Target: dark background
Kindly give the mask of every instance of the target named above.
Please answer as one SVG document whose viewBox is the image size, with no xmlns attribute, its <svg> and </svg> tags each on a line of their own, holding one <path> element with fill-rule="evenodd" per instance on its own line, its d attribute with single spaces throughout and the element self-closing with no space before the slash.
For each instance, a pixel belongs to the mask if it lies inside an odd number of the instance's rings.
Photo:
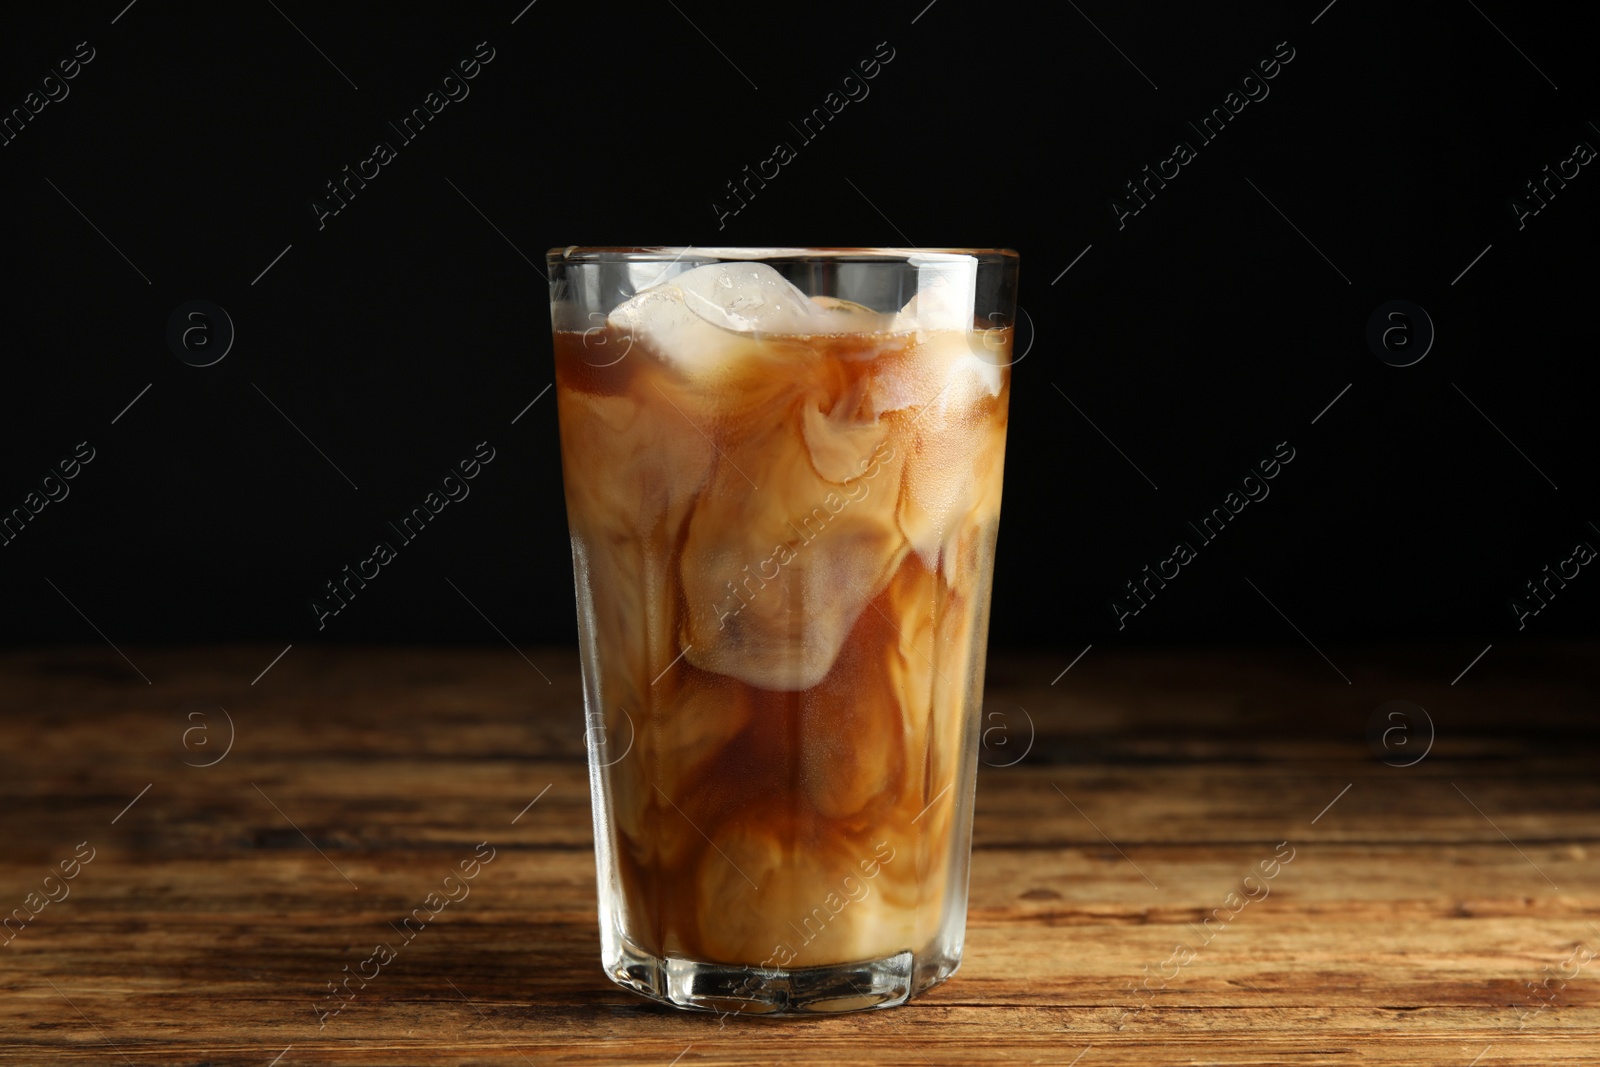
<svg viewBox="0 0 1600 1067">
<path fill-rule="evenodd" d="M 550 1 L 353 11 L 294 2 L 212 6 L 116 1 L 3 17 L 0 106 L 7 113 L 83 40 L 96 55 L 0 154 L 7 273 L 1 286 L 0 511 L 19 506 L 50 467 L 86 439 L 96 457 L 0 554 L 0 640 L 15 643 L 186 641 L 499 641 L 572 641 L 576 633 L 555 424 L 552 372 L 543 252 L 567 244 L 995 245 L 1019 250 L 1033 347 L 1015 370 L 992 641 L 1077 652 L 1085 643 L 1265 641 L 1312 642 L 1459 640 L 1464 655 L 1519 635 L 1509 598 L 1597 531 L 1592 262 L 1600 168 L 1591 163 L 1520 230 L 1507 201 L 1581 139 L 1599 148 L 1591 24 L 1559 5 L 1310 3 L 1213 5 L 937 3 L 750 5 L 689 0 L 624 6 Z M 485 473 L 321 632 L 309 602 L 483 439 L 497 451 Z M 1121 632 L 1107 602 L 1283 440 L 1297 458 Z M 1382 363 L 1365 341 L 1372 310 L 1397 297 L 1425 307 L 1438 332 L 1427 358 L 1405 369 Z M 165 338 L 173 309 L 196 298 L 225 307 L 237 334 L 225 360 L 200 369 L 181 362 Z M 1285 40 L 1295 56 L 1211 145 L 1186 128 Z M 1600 619 L 1600 579 L 1584 569 L 1519 636 L 1590 634 Z M 388 130 L 483 40 L 495 57 L 410 145 Z M 789 129 L 886 40 L 895 57 L 810 145 Z M 1199 156 L 1120 231 L 1110 200 L 1184 137 Z M 309 203 L 383 138 L 399 156 L 320 230 Z M 711 202 L 784 139 L 799 156 L 721 231 Z"/>
</svg>

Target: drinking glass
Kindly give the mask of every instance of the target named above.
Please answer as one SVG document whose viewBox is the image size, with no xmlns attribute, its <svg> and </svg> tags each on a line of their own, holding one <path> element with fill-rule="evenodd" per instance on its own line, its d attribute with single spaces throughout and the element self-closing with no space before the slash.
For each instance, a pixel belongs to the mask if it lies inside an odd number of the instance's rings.
<svg viewBox="0 0 1600 1067">
<path fill-rule="evenodd" d="M 602 966 L 616 984 L 681 1008 L 752 1014 L 847 1011 L 897 1005 L 951 976 L 961 963 L 991 578 L 998 524 L 1019 259 L 1009 249 L 565 248 L 548 253 L 563 476 L 574 566 L 596 849 Z"/>
</svg>

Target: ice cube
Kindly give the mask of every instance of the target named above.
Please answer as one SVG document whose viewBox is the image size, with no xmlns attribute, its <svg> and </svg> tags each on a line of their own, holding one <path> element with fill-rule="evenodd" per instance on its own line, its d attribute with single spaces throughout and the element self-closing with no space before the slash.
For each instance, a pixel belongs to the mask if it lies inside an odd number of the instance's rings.
<svg viewBox="0 0 1600 1067">
<path fill-rule="evenodd" d="M 674 278 L 668 283 L 681 291 L 688 307 L 713 325 L 738 332 L 765 334 L 803 334 L 808 332 L 816 317 L 816 307 L 805 294 L 770 266 L 760 263 L 715 263 L 691 270 Z"/>
<path fill-rule="evenodd" d="M 749 964 L 758 961 L 767 968 L 796 968 L 871 959 L 919 946 L 926 935 L 919 931 L 920 908 L 894 905 L 878 890 L 892 866 L 911 867 L 911 861 L 886 841 L 881 847 L 823 836 L 820 840 L 801 842 L 775 829 L 790 821 L 789 813 L 756 810 L 720 829 L 718 849 L 705 849 L 694 883 L 701 945 L 710 960 Z"/>
<path fill-rule="evenodd" d="M 897 314 L 880 312 L 859 303 L 825 295 L 815 295 L 809 298 L 819 313 L 820 323 L 815 332 L 833 334 L 867 334 L 891 332 Z M 864 346 L 858 351 L 853 350 L 842 353 L 845 359 L 874 359 L 879 350 L 871 346 Z"/>
<path fill-rule="evenodd" d="M 982 333 L 943 331 L 918 335 L 918 341 L 900 352 L 886 354 L 875 371 L 871 392 L 871 407 L 877 415 L 913 408 L 928 408 L 941 419 L 968 409 L 985 396 L 996 397 L 1001 392 L 1004 352 L 991 352 Z"/>
<path fill-rule="evenodd" d="M 1006 350 L 992 351 L 978 332 L 948 330 L 919 335 L 923 342 L 910 346 L 903 355 L 885 361 L 875 376 L 869 404 L 881 415 L 901 410 L 906 413 L 898 435 L 905 444 L 906 462 L 898 523 L 913 547 L 929 566 L 936 566 L 942 547 L 965 518 L 979 521 L 998 509 L 997 490 L 1003 446 L 1003 427 L 996 431 L 995 404 L 1004 387 Z"/>
<path fill-rule="evenodd" d="M 816 685 L 828 673 L 857 617 L 894 571 L 907 548 L 894 516 L 902 459 L 886 438 L 887 428 L 873 421 L 858 387 L 831 394 L 824 365 L 796 360 L 795 377 L 761 404 L 739 411 L 737 432 L 728 432 L 708 489 L 698 497 L 682 552 L 682 579 L 687 610 L 682 641 L 691 664 L 770 690 L 802 690 Z M 819 378 L 804 382 L 807 370 Z"/>
<path fill-rule="evenodd" d="M 813 332 L 823 317 L 822 310 L 773 268 L 763 263 L 723 262 L 699 266 L 640 292 L 617 307 L 608 318 L 610 324 L 641 341 L 662 358 L 690 375 L 712 372 L 736 359 L 747 346 L 740 339 L 776 335 L 805 335 Z"/>
<path fill-rule="evenodd" d="M 891 331 L 911 334 L 914 344 L 901 356 L 885 360 L 874 382 L 873 407 L 878 414 L 936 404 L 941 415 L 968 407 L 984 393 L 997 397 L 1001 389 L 1001 368 L 1009 356 L 995 345 L 988 332 L 979 329 L 976 318 L 976 260 L 969 257 L 933 258 L 918 263 L 918 290 L 890 322 Z"/>
<path fill-rule="evenodd" d="M 941 554 L 965 528 L 993 521 L 999 513 L 999 492 L 1004 450 L 1004 423 L 996 425 L 995 400 L 980 396 L 979 400 L 947 412 L 934 405 L 909 430 L 910 441 L 897 517 L 901 529 L 915 551 L 930 568 L 938 566 Z"/>
<path fill-rule="evenodd" d="M 907 261 L 916 266 L 918 271 L 917 292 L 902 309 L 894 328 L 898 330 L 940 331 L 945 330 L 969 331 L 973 328 L 976 298 L 977 259 L 966 256 L 956 257 L 913 257 Z"/>
</svg>

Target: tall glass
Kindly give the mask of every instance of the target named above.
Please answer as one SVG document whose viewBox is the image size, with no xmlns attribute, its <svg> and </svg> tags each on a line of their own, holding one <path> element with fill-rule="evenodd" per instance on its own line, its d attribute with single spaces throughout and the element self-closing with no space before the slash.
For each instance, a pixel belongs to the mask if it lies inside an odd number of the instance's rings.
<svg viewBox="0 0 1600 1067">
<path fill-rule="evenodd" d="M 991 576 L 999 515 L 1018 257 L 1004 250 L 629 248 L 568 248 L 549 252 L 556 386 L 566 500 L 574 562 L 595 832 L 602 964 L 615 983 L 678 1007 L 734 1013 L 835 1012 L 897 1005 L 955 973 L 962 953 Z"/>
</svg>

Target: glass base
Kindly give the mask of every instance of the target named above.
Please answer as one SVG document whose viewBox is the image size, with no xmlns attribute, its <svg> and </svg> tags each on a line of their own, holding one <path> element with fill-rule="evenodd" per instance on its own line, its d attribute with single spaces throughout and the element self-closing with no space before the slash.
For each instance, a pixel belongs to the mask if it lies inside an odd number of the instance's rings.
<svg viewBox="0 0 1600 1067">
<path fill-rule="evenodd" d="M 620 986 L 654 1000 L 683 1009 L 730 1015 L 787 1015 L 856 1012 L 897 1006 L 950 978 L 959 967 L 960 960 L 922 960 L 910 950 L 877 959 L 802 968 L 774 968 L 703 962 L 676 957 L 661 958 L 624 944 L 618 958 L 606 968 L 608 976 Z"/>
</svg>

